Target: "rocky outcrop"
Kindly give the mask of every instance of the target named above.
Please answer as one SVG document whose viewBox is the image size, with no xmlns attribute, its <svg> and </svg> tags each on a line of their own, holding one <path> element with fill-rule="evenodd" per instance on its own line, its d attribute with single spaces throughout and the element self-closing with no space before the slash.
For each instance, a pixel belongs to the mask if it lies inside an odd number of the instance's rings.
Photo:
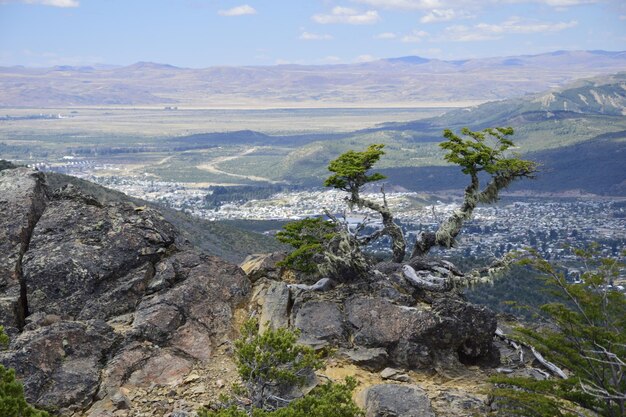
<svg viewBox="0 0 626 417">
<path fill-rule="evenodd" d="M 0 322 L 9 334 L 13 335 L 24 326 L 24 321 L 28 313 L 28 308 L 22 269 L 22 258 L 29 247 L 32 231 L 43 212 L 47 201 L 43 174 L 26 168 L 17 168 L 0 170 Z"/>
<path fill-rule="evenodd" d="M 0 363 L 15 368 L 25 387 L 27 400 L 56 414 L 75 417 L 156 416 L 194 415 L 192 410 L 214 398 L 234 379 L 235 367 L 230 357 L 237 311 L 258 309 L 262 326 L 298 328 L 301 342 L 319 349 L 326 347 L 337 349 L 336 359 L 367 372 L 382 372 L 378 378 L 406 383 L 414 381 L 414 370 L 434 371 L 450 379 L 467 365 L 482 364 L 498 358 L 491 342 L 497 323 L 490 310 L 470 304 L 453 291 L 444 295 L 416 288 L 405 280 L 400 264 L 384 264 L 370 271 L 367 279 L 346 283 L 328 280 L 295 285 L 294 277 L 277 265 L 284 255 L 256 255 L 243 262 L 245 270 L 192 248 L 156 210 L 127 203 L 102 201 L 71 186 L 50 190 L 43 174 L 24 167 L 0 170 L 0 325 L 7 327 L 12 340 L 8 350 L 0 352 Z M 429 399 L 414 385 L 385 384 L 368 388 L 365 403 L 368 415 L 410 416 L 416 410 L 432 416 Z M 430 397 L 435 411 L 451 397 L 458 409 L 479 410 L 481 400 L 447 391 Z M 429 273 L 436 273 L 440 265 L 428 264 Z"/>
<path fill-rule="evenodd" d="M 240 268 L 191 248 L 180 238 L 176 230 L 154 210 L 125 203 L 105 204 L 71 186 L 56 190 L 47 189 L 44 174 L 25 168 L 0 171 L 0 323 L 10 330 L 12 340 L 8 350 L 0 353 L 0 363 L 15 368 L 25 387 L 26 396 L 32 403 L 58 414 L 100 416 L 138 415 L 138 407 L 147 415 L 163 415 L 174 411 L 175 401 L 147 402 L 137 393 L 174 388 L 189 383 L 201 382 L 194 369 L 213 366 L 212 362 L 229 350 L 233 339 L 235 310 L 248 298 L 250 282 Z M 200 385 L 194 385 L 193 392 L 204 393 Z"/>
<path fill-rule="evenodd" d="M 382 274 L 373 274 L 372 282 L 360 282 L 340 285 L 336 289 L 324 292 L 306 291 L 276 281 L 266 284 L 269 289 L 259 292 L 261 316 L 265 322 L 292 326 L 300 330 L 300 342 L 319 349 L 325 346 L 340 348 L 340 353 L 357 364 L 373 370 L 380 370 L 388 366 L 409 369 L 434 369 L 443 374 L 453 375 L 455 368 L 462 368 L 464 364 L 482 364 L 497 361 L 497 351 L 492 344 L 497 322 L 495 315 L 489 308 L 472 305 L 454 293 L 435 297 L 427 296 L 428 303 L 419 300 L 411 287 L 404 288 Z"/>
</svg>

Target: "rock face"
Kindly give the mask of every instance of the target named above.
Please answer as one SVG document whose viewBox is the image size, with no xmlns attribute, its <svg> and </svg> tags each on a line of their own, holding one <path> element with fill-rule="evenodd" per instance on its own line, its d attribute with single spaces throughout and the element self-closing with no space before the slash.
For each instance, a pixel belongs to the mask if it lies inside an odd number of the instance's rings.
<svg viewBox="0 0 626 417">
<path fill-rule="evenodd" d="M 135 415 L 136 404 L 129 393 L 159 387 L 174 387 L 186 381 L 194 368 L 211 362 L 217 351 L 228 347 L 234 335 L 233 324 L 235 310 L 248 296 L 250 282 L 239 267 L 199 252 L 182 242 L 175 229 L 154 210 L 121 203 L 104 204 L 70 186 L 57 190 L 47 189 L 44 174 L 25 168 L 0 170 L 0 324 L 7 328 L 11 336 L 10 349 L 0 353 L 0 363 L 14 368 L 24 383 L 27 398 L 35 404 L 59 414 L 100 416 Z"/>
<path fill-rule="evenodd" d="M 369 388 L 362 394 L 365 398 L 365 417 L 436 417 L 431 407 L 430 401 L 425 392 L 417 386 L 413 385 L 381 384 Z"/>
<path fill-rule="evenodd" d="M 47 202 L 46 194 L 42 174 L 25 168 L 0 170 L 0 325 L 3 325 L 9 334 L 14 334 L 23 327 L 28 308 L 24 294 L 22 275 L 22 259 L 29 246 L 32 231 L 43 212 Z"/>
<path fill-rule="evenodd" d="M 463 368 L 463 364 L 479 364 L 497 361 L 497 350 L 493 346 L 493 338 L 497 323 L 494 313 L 486 307 L 479 307 L 465 301 L 459 296 L 452 294 L 431 299 L 429 303 L 419 302 L 391 281 L 376 275 L 372 283 L 343 284 L 330 292 L 302 291 L 280 282 L 273 282 L 265 293 L 261 292 L 261 316 L 269 323 L 288 324 L 300 330 L 300 342 L 318 348 L 326 346 L 339 347 L 342 354 L 357 365 L 376 371 L 388 366 L 409 369 L 435 369 L 443 375 L 454 377 L 454 371 Z"/>
</svg>

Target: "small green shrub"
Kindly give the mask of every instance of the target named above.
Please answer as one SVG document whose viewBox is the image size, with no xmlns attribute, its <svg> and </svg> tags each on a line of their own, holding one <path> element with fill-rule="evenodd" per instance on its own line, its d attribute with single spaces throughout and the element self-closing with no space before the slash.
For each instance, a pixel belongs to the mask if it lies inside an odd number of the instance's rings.
<svg viewBox="0 0 626 417">
<path fill-rule="evenodd" d="M 309 347 L 297 344 L 298 332 L 293 332 L 284 328 L 270 329 L 260 334 L 258 320 L 251 319 L 245 322 L 242 328 L 241 336 L 235 343 L 235 358 L 239 375 L 242 380 L 242 390 L 255 407 L 265 408 L 275 392 L 290 386 L 301 387 L 312 372 L 322 367 L 323 363 L 317 354 Z"/>
<path fill-rule="evenodd" d="M 199 409 L 198 413 L 200 417 L 355 417 L 363 415 L 359 408 L 353 403 L 351 395 L 358 382 L 352 378 L 347 378 L 345 383 L 326 383 L 315 388 L 307 395 L 291 400 L 285 400 L 274 395 L 282 389 L 292 386 L 302 387 L 308 375 L 323 366 L 323 361 L 311 348 L 297 344 L 298 333 L 282 328 L 259 333 L 257 320 L 249 320 L 243 325 L 241 338 L 235 342 L 235 358 L 242 383 L 234 387 L 234 396 L 221 399 L 221 408 L 217 410 Z"/>
<path fill-rule="evenodd" d="M 9 343 L 9 339 L 5 332 L 4 331 L 4 327 L 2 326 L 0 326 L 0 350 L 1 348 L 5 348 L 7 347 Z"/>
</svg>

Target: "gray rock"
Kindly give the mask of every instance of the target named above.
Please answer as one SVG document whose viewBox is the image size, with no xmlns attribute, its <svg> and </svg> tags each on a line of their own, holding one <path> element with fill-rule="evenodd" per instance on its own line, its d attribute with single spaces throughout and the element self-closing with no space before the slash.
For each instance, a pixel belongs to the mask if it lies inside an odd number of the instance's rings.
<svg viewBox="0 0 626 417">
<path fill-rule="evenodd" d="M 54 410 L 69 407 L 80 409 L 89 405 L 99 385 L 100 371 L 117 339 L 112 329 L 101 321 L 92 321 L 85 323 L 65 321 L 56 323 L 30 331 L 25 331 L 12 341 L 11 350 L 0 354 L 0 362 L 7 366 L 14 368 L 23 381 L 27 398 L 39 405 Z"/>
<path fill-rule="evenodd" d="M 134 268 L 148 268 L 147 264 L 159 259 L 159 249 L 164 249 L 174 243 L 175 233 L 173 227 L 162 218 L 156 211 L 149 209 L 137 212 L 129 204 L 117 204 L 104 206 L 86 205 L 81 195 L 63 194 L 63 198 L 51 201 L 35 227 L 29 247 L 23 259 L 24 279 L 30 293 L 37 291 L 41 294 L 28 300 L 31 312 L 43 311 L 76 319 L 87 302 L 115 289 L 126 282 L 125 275 Z"/>
<path fill-rule="evenodd" d="M 408 375 L 397 369 L 391 368 L 385 368 L 384 370 L 380 372 L 380 374 L 381 378 L 401 382 L 410 382 L 410 378 Z"/>
<path fill-rule="evenodd" d="M 23 381 L 27 400 L 62 415 L 88 415 L 113 406 L 135 416 L 133 405 L 120 388 L 126 385 L 144 390 L 181 383 L 198 361 L 210 361 L 218 348 L 225 349 L 234 333 L 233 324 L 234 312 L 247 298 L 251 284 L 240 268 L 185 246 L 174 228 L 151 208 L 136 210 L 130 203 L 105 204 L 73 187 L 65 187 L 54 193 L 46 190 L 43 174 L 25 169 L 9 169 L 0 173 L 0 324 L 5 323 L 11 332 L 11 347 L 0 353 L 0 364 L 15 368 L 18 376 Z M 31 314 L 26 316 L 26 304 L 26 300 Z"/>
<path fill-rule="evenodd" d="M 430 401 L 424 390 L 415 385 L 381 384 L 370 387 L 363 393 L 365 401 L 365 417 L 436 417 L 431 407 Z"/>
<path fill-rule="evenodd" d="M 24 287 L 22 268 L 22 258 L 28 248 L 31 238 L 33 229 L 45 209 L 47 202 L 44 177 L 42 173 L 26 168 L 0 170 L 0 325 L 4 326 L 8 333 L 12 335 L 16 334 L 19 328 L 23 327 L 28 307 L 22 291 Z"/>
<path fill-rule="evenodd" d="M 453 388 L 441 391 L 436 397 L 431 398 L 431 404 L 433 408 L 438 416 L 471 417 L 483 415 L 489 415 L 492 410 L 487 404 L 487 398 L 485 394 L 476 395 L 472 393 Z"/>
<path fill-rule="evenodd" d="M 253 254 L 248 256 L 240 265 L 248 277 L 253 283 L 263 277 L 275 280 L 279 280 L 283 271 L 283 267 L 278 266 L 277 263 L 284 260 L 286 256 L 286 253 L 276 252 L 275 253 L 263 254 Z"/>
<path fill-rule="evenodd" d="M 388 362 L 389 358 L 387 351 L 383 348 L 358 348 L 351 350 L 347 350 L 340 352 L 357 365 L 368 370 L 375 372 L 385 367 Z"/>
<path fill-rule="evenodd" d="M 266 291 L 259 297 L 262 304 L 261 314 L 259 322 L 261 331 L 265 331 L 267 328 L 274 329 L 284 327 L 288 327 L 289 323 L 289 317 L 291 305 L 290 291 L 288 285 L 279 281 L 271 281 Z"/>
<path fill-rule="evenodd" d="M 111 401 L 114 407 L 119 410 L 127 410 L 132 408 L 132 404 L 130 400 L 124 395 L 119 392 L 117 393 L 111 397 Z"/>
<path fill-rule="evenodd" d="M 293 284 L 289 285 L 289 289 L 297 289 L 305 291 L 328 291 L 332 289 L 336 285 L 334 281 L 329 278 L 323 278 L 319 280 L 314 284 L 310 285 L 304 284 Z"/>
<path fill-rule="evenodd" d="M 297 308 L 297 312 L 294 320 L 295 327 L 301 330 L 300 342 L 306 344 L 314 346 L 326 345 L 329 341 L 335 344 L 340 344 L 346 340 L 346 331 L 343 324 L 343 316 L 337 304 L 331 301 L 316 300 L 307 302 Z"/>
</svg>

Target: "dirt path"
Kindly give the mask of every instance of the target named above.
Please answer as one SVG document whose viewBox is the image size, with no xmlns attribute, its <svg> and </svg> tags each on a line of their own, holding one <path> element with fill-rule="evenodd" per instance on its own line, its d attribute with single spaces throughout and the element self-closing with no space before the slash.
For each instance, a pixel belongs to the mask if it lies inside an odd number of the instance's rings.
<svg viewBox="0 0 626 417">
<path fill-rule="evenodd" d="M 226 172 L 217 167 L 219 164 L 224 162 L 234 160 L 255 152 L 257 149 L 256 147 L 252 147 L 238 154 L 230 156 L 224 156 L 215 158 L 205 164 L 197 165 L 197 168 L 213 173 L 218 174 L 244 179 L 261 182 L 267 182 L 273 184 L 281 183 L 284 181 L 277 181 L 269 179 L 269 178 L 251 175 L 244 175 Z"/>
</svg>

